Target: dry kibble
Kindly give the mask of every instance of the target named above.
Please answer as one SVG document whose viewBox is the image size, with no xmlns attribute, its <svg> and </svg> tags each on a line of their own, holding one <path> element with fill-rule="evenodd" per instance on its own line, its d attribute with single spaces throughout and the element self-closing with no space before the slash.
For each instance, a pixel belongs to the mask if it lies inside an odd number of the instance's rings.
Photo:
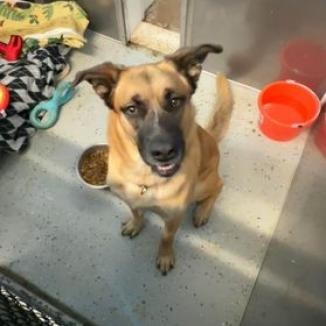
<svg viewBox="0 0 326 326">
<path fill-rule="evenodd" d="M 88 183 L 94 185 L 106 185 L 106 180 L 108 169 L 108 148 L 99 148 L 85 155 L 81 163 L 80 170 L 80 174 L 83 179 Z"/>
</svg>

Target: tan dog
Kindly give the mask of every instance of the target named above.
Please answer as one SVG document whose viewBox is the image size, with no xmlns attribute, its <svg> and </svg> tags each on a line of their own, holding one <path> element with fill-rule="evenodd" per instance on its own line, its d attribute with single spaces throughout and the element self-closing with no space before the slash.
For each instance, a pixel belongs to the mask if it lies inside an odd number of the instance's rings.
<svg viewBox="0 0 326 326">
<path fill-rule="evenodd" d="M 206 130 L 195 123 L 195 112 L 191 102 L 201 70 L 201 64 L 210 52 L 220 53 L 223 49 L 219 46 L 207 44 L 192 48 L 181 49 L 157 63 L 137 66 L 128 68 L 105 63 L 81 72 L 76 76 L 75 85 L 84 80 L 90 82 L 95 90 L 104 100 L 107 106 L 112 109 L 108 122 L 108 138 L 110 143 L 108 182 L 112 191 L 129 205 L 134 217 L 122 224 L 122 235 L 133 237 L 139 233 L 144 226 L 143 209 L 153 210 L 162 217 L 165 225 L 160 244 L 157 259 L 157 266 L 164 275 L 175 265 L 175 257 L 173 247 L 174 236 L 189 204 L 193 202 L 198 204 L 193 220 L 194 225 L 198 227 L 207 223 L 215 201 L 222 187 L 222 181 L 218 174 L 219 154 L 217 144 L 223 135 L 231 116 L 233 101 L 228 81 L 224 76 L 217 77 L 219 100 Z"/>
</svg>

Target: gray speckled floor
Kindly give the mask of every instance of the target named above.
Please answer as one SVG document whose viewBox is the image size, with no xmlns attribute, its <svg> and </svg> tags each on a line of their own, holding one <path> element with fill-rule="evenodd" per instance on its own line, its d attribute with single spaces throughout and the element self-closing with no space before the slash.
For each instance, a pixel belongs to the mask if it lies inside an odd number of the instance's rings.
<svg viewBox="0 0 326 326">
<path fill-rule="evenodd" d="M 290 326 L 305 326 L 309 325 L 320 326 L 326 325 L 326 285 L 325 281 L 326 267 L 325 243 L 326 215 L 326 204 L 325 200 L 326 188 L 326 160 L 314 145 L 311 137 L 306 146 L 290 190 L 284 209 L 263 263 L 261 270 L 242 321 L 241 326 Z"/>
<path fill-rule="evenodd" d="M 178 234 L 176 243 L 177 267 L 166 277 L 162 277 L 156 269 L 154 263 L 159 238 L 160 220 L 154 216 L 149 216 L 147 226 L 141 235 L 133 240 L 122 238 L 119 231 L 121 221 L 130 214 L 125 205 L 105 191 L 91 190 L 81 185 L 75 174 L 76 159 L 86 145 L 105 141 L 105 123 L 107 111 L 86 82 L 79 87 L 79 93 L 63 110 L 58 124 L 51 130 L 37 133 L 28 152 L 20 157 L 12 156 L 0 158 L 0 264 L 34 283 L 45 292 L 99 325 L 231 325 L 239 325 L 267 248 L 281 212 L 305 143 L 306 134 L 292 142 L 283 144 L 272 142 L 259 135 L 256 126 L 257 115 L 255 107 L 257 92 L 237 84 L 233 85 L 236 103 L 235 110 L 228 135 L 221 145 L 222 159 L 221 172 L 225 180 L 225 188 L 215 207 L 214 214 L 208 226 L 199 230 L 193 229 L 189 218 L 185 220 Z M 72 58 L 73 72 L 106 60 L 127 64 L 140 63 L 157 59 L 98 36 L 90 35 L 89 45 L 81 52 L 75 52 Z M 214 76 L 204 73 L 194 100 L 198 109 L 198 120 L 203 123 L 215 99 Z"/>
</svg>

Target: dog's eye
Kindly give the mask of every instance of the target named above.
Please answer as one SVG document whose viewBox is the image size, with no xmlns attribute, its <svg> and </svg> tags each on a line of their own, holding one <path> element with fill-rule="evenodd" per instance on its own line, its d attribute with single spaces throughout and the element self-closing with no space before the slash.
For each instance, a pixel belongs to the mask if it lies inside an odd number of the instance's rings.
<svg viewBox="0 0 326 326">
<path fill-rule="evenodd" d="M 129 106 L 124 109 L 124 113 L 128 115 L 134 115 L 136 114 L 138 110 L 136 106 L 132 105 L 130 106 Z"/>
<path fill-rule="evenodd" d="M 177 109 L 181 106 L 183 101 L 182 100 L 181 98 L 173 97 L 175 98 L 171 98 L 170 101 L 170 108 L 173 109 Z"/>
</svg>

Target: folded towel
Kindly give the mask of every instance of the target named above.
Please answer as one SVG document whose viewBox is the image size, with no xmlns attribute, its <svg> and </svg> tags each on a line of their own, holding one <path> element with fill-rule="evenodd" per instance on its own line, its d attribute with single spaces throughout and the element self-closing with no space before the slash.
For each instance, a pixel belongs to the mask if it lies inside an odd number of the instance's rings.
<svg viewBox="0 0 326 326">
<path fill-rule="evenodd" d="M 89 23 L 85 12 L 75 1 L 57 1 L 47 4 L 36 4 L 24 1 L 7 1 L 0 1 L 0 41 L 6 42 L 11 35 L 19 35 L 25 39 L 31 39 L 37 42 L 39 46 L 44 46 L 48 44 L 61 43 L 74 48 L 79 48 L 83 46 L 86 41 L 83 35 Z"/>
</svg>

